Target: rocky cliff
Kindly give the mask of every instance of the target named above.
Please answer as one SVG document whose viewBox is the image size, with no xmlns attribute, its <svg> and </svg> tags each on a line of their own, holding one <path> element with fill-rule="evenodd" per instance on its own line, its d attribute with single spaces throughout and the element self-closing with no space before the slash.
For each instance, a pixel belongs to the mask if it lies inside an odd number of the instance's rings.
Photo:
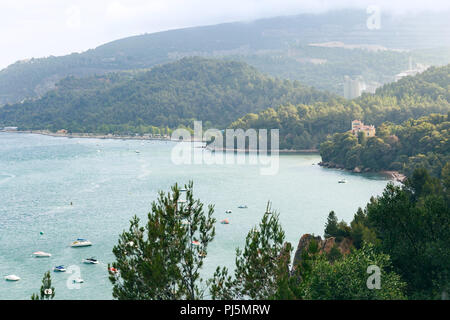
<svg viewBox="0 0 450 320">
<path fill-rule="evenodd" d="M 341 242 L 337 242 L 335 237 L 326 238 L 322 240 L 321 236 L 316 236 L 309 234 L 304 234 L 300 239 L 295 254 L 293 263 L 293 267 L 297 266 L 301 261 L 303 252 L 308 249 L 309 245 L 313 239 L 318 242 L 319 253 L 329 253 L 332 248 L 336 245 L 336 246 L 342 255 L 346 255 L 346 254 L 350 253 L 350 249 L 352 246 L 352 239 L 344 238 Z"/>
</svg>

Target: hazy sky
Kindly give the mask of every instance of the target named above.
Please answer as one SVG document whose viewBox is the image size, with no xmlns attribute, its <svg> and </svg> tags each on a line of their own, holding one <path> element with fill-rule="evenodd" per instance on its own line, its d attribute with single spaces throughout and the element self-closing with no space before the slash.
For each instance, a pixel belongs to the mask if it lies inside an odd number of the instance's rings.
<svg viewBox="0 0 450 320">
<path fill-rule="evenodd" d="M 60 55 L 87 50 L 109 41 L 133 35 L 177 28 L 243 20 L 253 20 L 258 18 L 297 14 L 307 12 L 321 12 L 332 9 L 343 8 L 365 8 L 370 5 L 378 5 L 382 11 L 398 14 L 410 14 L 425 10 L 432 11 L 450 10 L 450 1 L 446 0 L 371 0 L 221 0 L 23 0 L 0 0 L 0 69 L 20 59 L 53 55 Z"/>
</svg>

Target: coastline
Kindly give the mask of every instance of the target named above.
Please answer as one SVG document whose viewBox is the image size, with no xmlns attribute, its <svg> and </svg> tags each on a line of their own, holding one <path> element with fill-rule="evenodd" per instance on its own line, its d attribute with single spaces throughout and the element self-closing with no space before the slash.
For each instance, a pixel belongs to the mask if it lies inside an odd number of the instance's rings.
<svg viewBox="0 0 450 320">
<path fill-rule="evenodd" d="M 402 183 L 406 180 L 406 176 L 398 171 L 388 170 L 375 171 L 369 168 L 362 169 L 356 166 L 353 170 L 347 169 L 341 165 L 321 161 L 317 164 L 320 166 L 326 168 L 343 170 L 354 173 L 375 173 L 386 176 L 387 177 L 391 180 L 396 181 Z"/>
<path fill-rule="evenodd" d="M 211 148 L 208 144 L 205 148 L 213 152 L 219 151 L 220 152 L 229 152 L 248 153 L 257 153 L 260 151 L 257 149 L 247 149 L 225 148 Z M 299 150 L 291 149 L 279 149 L 274 151 L 280 154 L 319 154 L 319 150 L 315 149 L 303 149 Z M 267 152 L 271 151 L 273 150 L 266 150 Z"/>
<path fill-rule="evenodd" d="M 106 135 L 90 133 L 56 133 L 44 130 L 24 130 L 22 131 L 0 131 L 0 132 L 11 133 L 22 133 L 44 135 L 54 137 L 76 138 L 97 139 L 103 139 L 126 140 L 155 140 L 162 141 L 179 142 L 179 140 L 174 140 L 169 137 L 171 136 L 163 136 L 159 137 L 151 136 L 141 136 L 119 135 L 114 135 L 110 134 Z M 185 142 L 204 142 L 206 141 L 201 141 L 193 139 Z"/>
</svg>

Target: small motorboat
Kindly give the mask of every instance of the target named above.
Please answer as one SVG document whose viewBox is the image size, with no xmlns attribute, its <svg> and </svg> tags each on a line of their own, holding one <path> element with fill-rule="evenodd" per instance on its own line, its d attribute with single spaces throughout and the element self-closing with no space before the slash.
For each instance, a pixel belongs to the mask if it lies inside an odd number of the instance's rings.
<svg viewBox="0 0 450 320">
<path fill-rule="evenodd" d="M 81 278 L 77 278 L 73 280 L 73 283 L 82 283 L 85 281 Z"/>
<path fill-rule="evenodd" d="M 232 213 L 232 210 L 227 210 L 224 212 L 228 214 Z"/>
<path fill-rule="evenodd" d="M 64 266 L 62 265 L 58 266 L 55 266 L 53 269 L 54 272 L 66 272 L 66 270 Z"/>
<path fill-rule="evenodd" d="M 221 221 L 221 224 L 229 224 L 229 220 L 227 219 L 225 219 Z"/>
<path fill-rule="evenodd" d="M 71 247 L 82 247 L 91 246 L 92 244 L 89 240 L 80 238 L 76 239 L 78 240 L 72 242 L 71 245 Z"/>
<path fill-rule="evenodd" d="M 247 209 L 248 208 L 247 205 L 241 205 L 239 206 L 238 207 L 238 208 L 243 209 Z"/>
<path fill-rule="evenodd" d="M 339 183 L 347 183 L 347 180 L 343 179 L 342 179 L 337 182 Z"/>
<path fill-rule="evenodd" d="M 90 257 L 92 258 L 87 258 L 82 260 L 83 263 L 88 264 L 97 264 L 99 263 L 98 260 L 94 259 L 96 258 Z"/>
<path fill-rule="evenodd" d="M 19 281 L 21 278 L 15 275 L 8 275 L 4 277 L 6 281 Z"/>
<path fill-rule="evenodd" d="M 36 251 L 38 252 L 34 252 L 33 255 L 34 256 L 38 258 L 41 257 L 51 257 L 51 255 L 52 254 L 41 251 Z"/>
<path fill-rule="evenodd" d="M 118 269 L 114 268 L 115 267 L 110 267 L 108 270 L 112 273 L 118 273 Z"/>
</svg>

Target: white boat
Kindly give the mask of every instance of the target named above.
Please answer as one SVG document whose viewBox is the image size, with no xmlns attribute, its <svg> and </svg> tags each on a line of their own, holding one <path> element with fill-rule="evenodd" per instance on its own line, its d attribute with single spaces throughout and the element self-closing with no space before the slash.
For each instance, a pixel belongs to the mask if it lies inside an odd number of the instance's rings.
<svg viewBox="0 0 450 320">
<path fill-rule="evenodd" d="M 343 179 L 342 179 L 337 182 L 339 183 L 347 183 L 347 180 Z"/>
<path fill-rule="evenodd" d="M 92 257 L 92 258 L 83 259 L 82 262 L 86 264 L 97 264 L 99 263 L 97 259 L 96 261 L 96 259 Z"/>
<path fill-rule="evenodd" d="M 15 275 L 8 275 L 4 277 L 6 281 L 19 281 L 21 278 Z"/>
<path fill-rule="evenodd" d="M 243 209 L 247 209 L 248 208 L 247 205 L 241 205 L 239 206 L 238 207 L 238 208 Z"/>
<path fill-rule="evenodd" d="M 227 210 L 224 212 L 228 214 L 232 213 L 232 210 Z"/>
<path fill-rule="evenodd" d="M 77 240 L 72 242 L 71 245 L 71 247 L 82 247 L 91 246 L 92 244 L 89 240 L 83 239 L 82 238 L 78 238 Z"/>
<path fill-rule="evenodd" d="M 53 268 L 53 271 L 56 272 L 66 272 L 66 270 L 64 266 L 60 265 L 61 266 L 57 266 Z"/>
<path fill-rule="evenodd" d="M 78 279 L 74 279 L 73 282 L 74 283 L 82 283 L 85 281 L 81 278 L 76 278 Z"/>
<path fill-rule="evenodd" d="M 36 251 L 38 252 L 34 252 L 33 255 L 33 256 L 38 257 L 51 257 L 51 255 L 52 254 L 41 251 Z"/>
</svg>

